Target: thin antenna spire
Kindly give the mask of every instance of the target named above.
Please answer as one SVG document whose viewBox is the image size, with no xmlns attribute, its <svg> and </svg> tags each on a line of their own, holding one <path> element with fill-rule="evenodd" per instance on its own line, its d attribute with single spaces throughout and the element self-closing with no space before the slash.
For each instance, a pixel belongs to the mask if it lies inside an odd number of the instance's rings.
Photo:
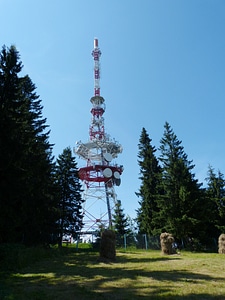
<svg viewBox="0 0 225 300">
<path fill-rule="evenodd" d="M 98 46 L 98 40 L 96 37 L 94 40 L 94 48 L 92 52 L 92 55 L 94 59 L 94 96 L 100 96 L 100 60 L 101 52 Z"/>
</svg>

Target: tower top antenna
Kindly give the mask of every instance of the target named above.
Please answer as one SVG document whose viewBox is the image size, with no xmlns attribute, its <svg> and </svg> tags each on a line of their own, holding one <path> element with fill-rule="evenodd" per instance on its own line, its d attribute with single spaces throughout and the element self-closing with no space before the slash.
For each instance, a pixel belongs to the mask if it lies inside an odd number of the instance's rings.
<svg viewBox="0 0 225 300">
<path fill-rule="evenodd" d="M 94 48 L 92 52 L 92 55 L 94 59 L 94 96 L 100 96 L 100 60 L 101 52 L 98 46 L 98 40 L 96 37 L 94 40 Z"/>
<path fill-rule="evenodd" d="M 94 38 L 94 48 L 98 48 L 98 39 L 96 38 Z"/>
</svg>

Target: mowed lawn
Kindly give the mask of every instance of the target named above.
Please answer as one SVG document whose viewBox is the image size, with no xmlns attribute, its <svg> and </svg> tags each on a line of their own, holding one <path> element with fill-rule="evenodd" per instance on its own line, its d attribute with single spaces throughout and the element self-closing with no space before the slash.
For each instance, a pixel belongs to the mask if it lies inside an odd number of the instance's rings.
<svg viewBox="0 0 225 300">
<path fill-rule="evenodd" d="M 111 263 L 103 263 L 98 260 L 99 256 L 97 252 L 90 252 L 79 250 L 79 253 L 72 249 L 65 255 L 56 257 L 51 259 L 40 261 L 16 273 L 6 275 L 1 279 L 0 294 L 0 299 L 15 300 L 20 300 L 27 299 L 32 300 L 59 299 L 66 300 L 125 299 L 129 300 L 138 299 L 212 299 L 225 299 L 225 255 L 214 253 L 212 254 L 183 252 L 179 255 L 163 256 L 160 251 L 138 251 L 138 250 L 123 252 L 117 251 L 117 258 L 115 262 Z"/>
</svg>

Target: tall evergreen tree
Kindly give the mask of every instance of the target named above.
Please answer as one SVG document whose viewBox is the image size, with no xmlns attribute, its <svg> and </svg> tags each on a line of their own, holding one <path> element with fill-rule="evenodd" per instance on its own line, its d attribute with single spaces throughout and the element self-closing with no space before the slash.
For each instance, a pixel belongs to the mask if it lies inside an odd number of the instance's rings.
<svg viewBox="0 0 225 300">
<path fill-rule="evenodd" d="M 16 207 L 20 208 L 18 196 L 21 193 L 22 187 L 18 182 L 17 178 L 20 177 L 22 168 L 19 164 L 17 157 L 22 155 L 20 141 L 17 140 L 17 135 L 21 132 L 21 127 L 18 121 L 18 111 L 20 110 L 21 104 L 18 100 L 19 92 L 19 79 L 17 74 L 22 70 L 22 64 L 18 60 L 18 53 L 16 52 L 14 47 L 11 47 L 8 52 L 5 46 L 3 48 L 0 57 L 0 186 L 0 208 L 1 206 L 0 215 L 0 241 L 4 242 L 9 240 L 9 236 L 14 240 L 14 232 L 17 221 L 17 215 L 18 211 Z"/>
<path fill-rule="evenodd" d="M 191 160 L 189 161 L 183 147 L 167 121 L 164 127 L 164 135 L 160 142 L 161 143 L 160 148 L 161 153 L 159 158 L 162 164 L 163 172 L 163 182 L 164 194 L 158 203 L 160 209 L 161 223 L 161 231 L 165 230 L 173 234 L 176 238 L 193 237 L 199 236 L 200 232 L 202 217 L 202 210 L 204 206 L 204 202 L 202 196 L 201 186 L 195 178 L 195 175 L 191 172 L 194 167 Z"/>
<path fill-rule="evenodd" d="M 78 175 L 78 171 L 77 164 L 74 157 L 72 156 L 72 152 L 70 148 L 64 149 L 62 154 L 58 156 L 56 167 L 56 181 L 59 188 L 60 197 L 59 202 L 60 219 L 58 220 L 59 226 L 59 246 L 63 245 L 62 244 L 62 239 L 64 234 L 68 233 L 73 234 L 80 231 L 83 225 L 82 221 L 83 217 L 82 212 L 82 205 L 83 201 L 81 196 L 82 190 Z"/>
<path fill-rule="evenodd" d="M 18 52 L 14 46 L 7 48 L 4 46 L 0 54 L 0 200 L 1 204 L 0 219 L 0 242 L 23 242 L 29 244 L 44 242 L 48 240 L 49 235 L 53 229 L 55 221 L 54 190 L 52 171 L 52 147 L 48 141 L 49 133 L 47 130 L 46 120 L 42 116 L 42 110 L 41 101 L 35 92 L 35 87 L 31 80 L 28 76 L 19 76 L 22 69 L 22 63 Z"/>
<path fill-rule="evenodd" d="M 139 148 L 138 159 L 138 163 L 140 167 L 140 174 L 139 178 L 141 181 L 141 185 L 139 190 L 136 194 L 140 199 L 139 203 L 140 207 L 137 211 L 137 222 L 140 233 L 154 234 L 156 227 L 156 217 L 158 213 L 157 199 L 160 192 L 161 173 L 161 169 L 159 165 L 158 161 L 155 155 L 156 149 L 151 144 L 151 140 L 145 128 L 143 128 L 141 134 L 138 146 Z"/>
<path fill-rule="evenodd" d="M 115 206 L 115 208 L 113 216 L 113 226 L 115 230 L 116 233 L 120 235 L 128 234 L 130 232 L 128 226 L 129 226 L 128 219 L 125 215 L 123 211 L 123 210 L 122 206 L 121 201 L 118 200 Z"/>
<path fill-rule="evenodd" d="M 207 214 L 210 222 L 211 224 L 211 232 L 213 228 L 215 230 L 212 234 L 212 236 L 214 232 L 214 237 L 218 237 L 221 233 L 225 232 L 225 182 L 224 175 L 218 170 L 217 175 L 214 170 L 211 166 L 209 166 L 207 179 L 208 185 L 206 189 L 206 193 L 209 199 L 211 204 L 210 207 L 210 214 Z"/>
</svg>

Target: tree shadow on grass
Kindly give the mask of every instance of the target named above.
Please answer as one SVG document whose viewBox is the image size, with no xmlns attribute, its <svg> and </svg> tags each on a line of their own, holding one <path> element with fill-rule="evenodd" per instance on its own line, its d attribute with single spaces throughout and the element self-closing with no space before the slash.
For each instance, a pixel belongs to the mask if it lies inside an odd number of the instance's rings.
<svg viewBox="0 0 225 300">
<path fill-rule="evenodd" d="M 173 270 L 169 271 L 151 270 L 145 271 L 139 264 L 171 260 L 169 257 L 147 258 L 144 257 L 136 258 L 124 255 L 119 256 L 116 263 L 106 264 L 98 262 L 98 254 L 94 253 L 81 252 L 79 253 L 70 253 L 63 257 L 57 257 L 53 259 L 40 262 L 31 266 L 16 274 L 12 274 L 4 279 L 2 290 L 0 288 L 0 299 L 9 300 L 19 299 L 24 300 L 30 299 L 38 300 L 47 299 L 51 300 L 66 299 L 92 300 L 99 299 L 171 299 L 185 299 L 224 300 L 224 297 L 212 295 L 192 293 L 186 296 L 175 295 L 173 283 L 180 284 L 189 284 L 194 286 L 202 283 L 205 281 L 215 281 L 215 278 L 204 274 L 198 274 L 184 270 Z M 216 281 L 224 281 L 224 278 L 217 278 Z M 176 260 L 180 257 L 171 258 Z M 123 286 L 119 282 L 124 282 Z"/>
<path fill-rule="evenodd" d="M 171 255 L 173 256 L 166 255 L 164 256 L 162 255 L 158 257 L 134 257 L 123 255 L 121 255 L 117 257 L 116 262 L 121 263 L 125 262 L 126 263 L 130 262 L 131 263 L 140 263 L 140 262 L 144 263 L 148 263 L 164 261 L 179 260 L 181 259 L 181 256 L 177 255 Z"/>
</svg>

